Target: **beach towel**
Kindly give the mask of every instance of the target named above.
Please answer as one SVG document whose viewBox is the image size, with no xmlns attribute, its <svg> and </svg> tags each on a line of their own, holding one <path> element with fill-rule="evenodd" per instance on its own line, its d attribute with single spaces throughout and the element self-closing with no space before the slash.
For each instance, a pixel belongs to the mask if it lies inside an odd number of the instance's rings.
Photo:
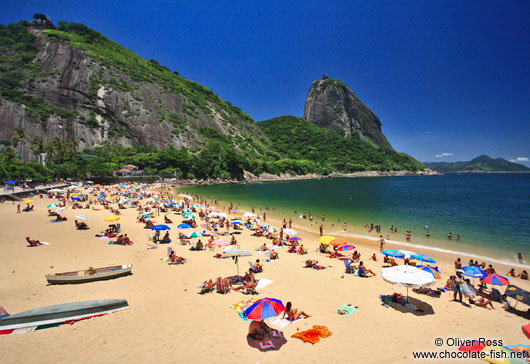
<svg viewBox="0 0 530 364">
<path fill-rule="evenodd" d="M 230 305 L 230 308 L 236 312 L 239 316 L 245 320 L 248 320 L 242 314 L 247 307 L 249 307 L 257 301 L 257 298 L 252 298 L 250 299 L 241 301 L 237 303 Z"/>
<path fill-rule="evenodd" d="M 344 317 L 348 317 L 358 310 L 358 307 L 356 307 L 349 305 L 345 304 L 341 306 L 336 310 L 334 312 L 339 314 L 343 316 Z"/>
<path fill-rule="evenodd" d="M 292 337 L 301 339 L 302 341 L 307 342 L 314 344 L 320 341 L 319 337 L 325 338 L 331 336 L 331 332 L 324 326 L 314 325 L 312 329 L 301 332 L 296 333 L 292 335 Z"/>
<path fill-rule="evenodd" d="M 274 281 L 262 278 L 259 278 L 257 281 L 258 283 L 255 289 L 258 290 L 267 286 L 274 282 Z"/>
<path fill-rule="evenodd" d="M 261 341 L 259 344 L 261 348 L 261 349 L 265 349 L 274 348 L 273 342 L 270 340 L 266 341 Z"/>
<path fill-rule="evenodd" d="M 270 323 L 282 329 L 288 326 L 292 323 L 287 319 L 278 317 L 273 320 L 270 321 Z M 301 318 L 298 319 L 292 322 L 294 323 L 299 321 L 303 319 Z"/>
</svg>

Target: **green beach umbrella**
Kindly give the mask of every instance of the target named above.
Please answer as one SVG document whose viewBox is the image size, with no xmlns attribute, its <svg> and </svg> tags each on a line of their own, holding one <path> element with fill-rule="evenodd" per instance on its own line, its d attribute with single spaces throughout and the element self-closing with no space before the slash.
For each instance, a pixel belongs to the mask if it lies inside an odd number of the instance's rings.
<svg viewBox="0 0 530 364">
<path fill-rule="evenodd" d="M 184 214 L 183 212 L 182 217 L 186 218 L 190 218 L 195 219 L 195 216 L 192 214 L 188 212 L 185 213 Z"/>
<path fill-rule="evenodd" d="M 189 238 L 193 238 L 202 237 L 204 234 L 198 231 L 195 231 L 191 232 L 188 236 Z"/>
<path fill-rule="evenodd" d="M 52 208 L 59 207 L 59 205 L 55 203 L 47 205 L 47 208 Z"/>
</svg>

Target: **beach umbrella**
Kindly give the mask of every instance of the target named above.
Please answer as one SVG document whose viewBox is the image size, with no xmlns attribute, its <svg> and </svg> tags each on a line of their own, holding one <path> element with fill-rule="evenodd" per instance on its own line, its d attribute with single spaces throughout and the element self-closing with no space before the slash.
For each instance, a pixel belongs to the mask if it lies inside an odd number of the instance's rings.
<svg viewBox="0 0 530 364">
<path fill-rule="evenodd" d="M 356 249 L 355 248 L 355 246 L 348 244 L 344 244 L 340 246 L 335 250 L 342 252 L 349 251 Z"/>
<path fill-rule="evenodd" d="M 338 246 L 346 244 L 349 244 L 349 242 L 344 239 L 340 238 L 336 238 L 330 241 L 329 244 L 333 246 Z"/>
<path fill-rule="evenodd" d="M 16 184 L 17 182 L 12 180 L 8 180 L 8 181 L 3 182 L 6 184 Z"/>
<path fill-rule="evenodd" d="M 419 269 L 430 273 L 437 279 L 441 279 L 441 276 L 439 271 L 435 268 L 430 266 L 425 266 L 421 265 L 416 267 Z"/>
<path fill-rule="evenodd" d="M 212 242 L 212 245 L 221 246 L 226 246 L 230 245 L 230 242 L 225 239 L 217 239 Z"/>
<path fill-rule="evenodd" d="M 265 228 L 269 227 L 269 224 L 268 224 L 264 222 L 262 223 L 260 223 L 259 226 Z"/>
<path fill-rule="evenodd" d="M 257 216 L 256 214 L 249 212 L 247 212 L 242 216 L 246 217 L 250 217 Z"/>
<path fill-rule="evenodd" d="M 234 225 L 241 225 L 243 224 L 242 221 L 238 220 L 234 220 L 236 221 L 232 221 L 231 224 Z"/>
<path fill-rule="evenodd" d="M 198 231 L 192 231 L 188 236 L 189 238 L 193 238 L 202 237 L 204 234 Z"/>
<path fill-rule="evenodd" d="M 59 207 L 59 205 L 55 203 L 47 205 L 47 208 L 52 208 Z"/>
<path fill-rule="evenodd" d="M 481 280 L 481 282 L 486 283 L 493 285 L 496 285 L 501 286 L 510 284 L 509 280 L 506 278 L 502 276 L 495 274 L 491 274 Z"/>
<path fill-rule="evenodd" d="M 104 221 L 110 222 L 119 220 L 121 218 L 117 216 L 111 216 L 106 218 L 105 217 Z"/>
<path fill-rule="evenodd" d="M 159 225 L 155 225 L 151 230 L 160 231 L 166 230 L 170 230 L 170 227 L 166 225 L 162 224 L 157 224 Z"/>
<path fill-rule="evenodd" d="M 291 236 L 293 236 L 297 235 L 297 232 L 295 230 L 291 229 L 285 229 L 283 230 L 284 234 Z"/>
<path fill-rule="evenodd" d="M 474 266 L 466 266 L 458 270 L 464 275 L 467 276 L 474 278 L 485 278 L 487 275 L 485 271 L 478 267 Z"/>
<path fill-rule="evenodd" d="M 292 237 L 290 237 L 288 241 L 301 241 L 302 239 L 296 236 Z"/>
<path fill-rule="evenodd" d="M 409 259 L 413 256 L 417 254 L 411 251 L 405 250 L 397 250 L 400 252 L 405 256 L 401 258 L 404 258 Z"/>
<path fill-rule="evenodd" d="M 228 216 L 226 213 L 220 212 L 219 214 L 218 212 L 218 217 L 225 218 Z"/>
<path fill-rule="evenodd" d="M 87 181 L 84 183 L 88 184 L 92 184 L 95 182 L 91 181 Z"/>
<path fill-rule="evenodd" d="M 182 217 L 183 217 L 187 219 L 189 218 L 193 219 L 197 218 L 194 215 L 188 212 L 184 213 L 183 212 Z"/>
<path fill-rule="evenodd" d="M 515 351 L 521 352 L 526 351 L 530 351 L 530 345 L 516 344 L 518 345 L 514 345 L 508 346 L 506 347 L 508 348 Z"/>
<path fill-rule="evenodd" d="M 34 203 L 34 200 L 26 199 L 28 200 L 23 200 L 25 201 L 21 202 L 27 204 Z"/>
<path fill-rule="evenodd" d="M 278 316 L 281 312 L 285 310 L 285 306 L 283 305 L 282 301 L 277 299 L 271 298 L 264 298 L 257 301 L 249 307 L 244 310 L 244 316 L 248 319 L 259 321 L 269 318 Z"/>
<path fill-rule="evenodd" d="M 404 254 L 401 252 L 397 250 L 392 249 L 388 249 L 386 250 L 382 250 L 381 253 L 387 256 L 396 257 L 396 258 L 400 258 L 404 257 Z"/>
<path fill-rule="evenodd" d="M 271 226 L 269 227 L 268 227 L 267 231 L 270 233 L 276 233 L 278 230 L 275 228 Z"/>
<path fill-rule="evenodd" d="M 254 230 L 258 228 L 257 224 L 252 224 L 250 228 L 248 229 L 253 230 Z"/>
<path fill-rule="evenodd" d="M 324 245 L 329 245 L 331 241 L 335 239 L 335 237 L 333 236 L 328 235 L 324 235 L 319 238 L 319 242 Z"/>
<path fill-rule="evenodd" d="M 407 303 L 408 301 L 408 287 L 417 288 L 424 288 L 432 286 L 436 281 L 432 274 L 421 270 L 415 267 L 407 265 L 399 265 L 392 267 L 382 268 L 382 278 L 386 281 L 392 284 L 396 284 L 407 288 Z"/>
<path fill-rule="evenodd" d="M 84 220 L 88 220 L 88 217 L 84 215 L 77 215 L 74 217 Z"/>
<path fill-rule="evenodd" d="M 525 304 L 530 306 L 530 292 L 529 292 L 518 287 L 512 284 L 508 285 L 505 291 L 505 295 Z"/>
<path fill-rule="evenodd" d="M 181 223 L 183 224 L 180 224 L 176 227 L 180 229 L 185 229 L 192 228 L 192 226 L 191 225 L 186 223 Z"/>
<path fill-rule="evenodd" d="M 155 218 L 154 216 L 150 214 L 151 215 L 145 215 L 143 216 L 144 220 L 147 220 Z"/>
<path fill-rule="evenodd" d="M 188 195 L 182 194 L 178 194 L 181 196 L 185 198 L 185 199 L 189 199 L 189 200 L 193 199 L 193 197 Z"/>
<path fill-rule="evenodd" d="M 190 207 L 193 208 L 198 208 L 201 207 L 197 204 L 194 204 Z"/>
<path fill-rule="evenodd" d="M 68 207 L 64 206 L 62 207 L 61 207 L 57 209 L 56 208 L 56 212 L 59 212 L 64 210 Z"/>
<path fill-rule="evenodd" d="M 239 268 L 238 263 L 239 257 L 246 256 L 251 256 L 251 254 L 247 251 L 243 251 L 237 250 L 239 251 L 234 251 L 224 252 L 221 257 L 222 258 L 232 258 L 234 259 L 237 266 L 237 275 L 239 275 Z"/>
<path fill-rule="evenodd" d="M 218 217 L 219 215 L 219 213 L 215 211 L 211 212 L 208 214 L 208 217 Z"/>
<path fill-rule="evenodd" d="M 80 201 L 80 198 L 78 197 L 72 197 L 71 200 L 74 201 Z"/>
<path fill-rule="evenodd" d="M 191 213 L 192 212 L 190 208 L 185 208 L 181 210 L 183 213 Z"/>
<path fill-rule="evenodd" d="M 417 260 L 422 261 L 428 263 L 436 263 L 436 261 L 430 257 L 424 254 L 419 254 L 411 256 L 411 258 Z"/>
</svg>

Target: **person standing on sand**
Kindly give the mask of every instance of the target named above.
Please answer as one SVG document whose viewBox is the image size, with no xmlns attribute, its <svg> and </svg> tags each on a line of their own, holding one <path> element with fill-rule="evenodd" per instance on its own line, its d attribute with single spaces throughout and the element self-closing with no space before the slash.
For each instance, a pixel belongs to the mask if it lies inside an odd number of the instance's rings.
<svg viewBox="0 0 530 364">
<path fill-rule="evenodd" d="M 322 216 L 322 222 L 326 221 L 325 220 L 325 216 L 323 214 Z"/>
<path fill-rule="evenodd" d="M 323 224 L 321 224 L 319 228 L 320 234 L 320 236 L 323 236 Z"/>
<path fill-rule="evenodd" d="M 457 299 L 457 293 L 459 297 L 459 301 L 462 302 L 462 285 L 464 281 L 463 282 L 462 274 L 460 271 L 456 271 L 456 276 L 453 282 L 454 299 L 452 300 L 456 301 Z"/>
<path fill-rule="evenodd" d="M 379 239 L 380 247 L 380 251 L 382 251 L 384 247 L 385 241 L 382 235 L 380 235 L 380 241 Z"/>
<path fill-rule="evenodd" d="M 292 221 L 292 219 L 289 219 L 288 225 L 289 229 L 291 229 Z"/>
<path fill-rule="evenodd" d="M 346 231 L 347 230 L 347 226 L 346 221 L 343 226 L 343 231 Z"/>
<path fill-rule="evenodd" d="M 21 206 L 19 203 L 17 206 L 17 213 L 21 213 Z"/>
<path fill-rule="evenodd" d="M 460 258 L 456 258 L 458 259 L 454 262 L 455 268 L 456 269 L 461 269 L 462 267 L 461 259 Z"/>
<path fill-rule="evenodd" d="M 264 211 L 263 216 L 263 221 L 266 222 L 266 214 Z"/>
</svg>

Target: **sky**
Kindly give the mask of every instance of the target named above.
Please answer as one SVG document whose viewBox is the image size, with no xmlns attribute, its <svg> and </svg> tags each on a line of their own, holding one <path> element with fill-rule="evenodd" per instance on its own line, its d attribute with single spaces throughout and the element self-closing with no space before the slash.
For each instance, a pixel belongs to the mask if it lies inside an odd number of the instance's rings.
<svg viewBox="0 0 530 364">
<path fill-rule="evenodd" d="M 530 1 L 467 0 L 347 1 L 274 1 L 155 1 L 149 0 L 105 1 L 85 0 L 53 1 L 2 1 L 0 5 L 0 24 L 30 20 L 34 13 L 47 13 L 55 24 L 60 20 L 85 24 L 147 59 L 153 58 L 182 76 L 203 84 L 224 99 L 239 107 L 257 121 L 284 115 L 303 116 L 304 104 L 311 83 L 323 74 L 342 80 L 381 120 L 383 133 L 397 151 L 408 153 L 420 161 L 458 161 L 471 159 L 481 154 L 500 157 L 530 166 Z"/>
</svg>

